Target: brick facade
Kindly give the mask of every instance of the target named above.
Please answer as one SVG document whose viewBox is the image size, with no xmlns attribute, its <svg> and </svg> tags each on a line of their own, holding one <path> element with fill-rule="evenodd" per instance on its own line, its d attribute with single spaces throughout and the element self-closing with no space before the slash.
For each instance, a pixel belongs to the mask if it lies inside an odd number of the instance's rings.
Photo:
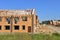
<svg viewBox="0 0 60 40">
<path fill-rule="evenodd" d="M 31 9 L 33 10 L 0 10 L 0 32 L 24 32 L 28 33 L 29 32 L 35 32 L 35 29 L 34 29 L 37 25 L 37 18 L 36 14 L 35 9 Z"/>
</svg>

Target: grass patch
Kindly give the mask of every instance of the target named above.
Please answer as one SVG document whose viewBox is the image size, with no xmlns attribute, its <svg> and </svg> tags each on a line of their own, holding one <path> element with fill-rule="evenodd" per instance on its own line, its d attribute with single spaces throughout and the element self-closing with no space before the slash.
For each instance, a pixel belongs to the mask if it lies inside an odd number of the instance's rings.
<svg viewBox="0 0 60 40">
<path fill-rule="evenodd" d="M 8 34 L 4 35 L 6 34 L 2 35 L 0 33 L 0 40 L 60 40 L 60 34 L 54 33 L 53 35 L 43 34 L 34 34 L 22 33 L 16 33 L 12 34 Z"/>
<path fill-rule="evenodd" d="M 56 33 L 55 33 L 51 35 L 47 34 L 36 34 L 32 35 L 32 40 L 60 40 L 60 34 Z"/>
<path fill-rule="evenodd" d="M 9 34 L 5 35 L 4 33 L 4 35 L 0 35 L 0 40 L 31 40 L 31 36 L 29 34 L 25 33 L 16 33 L 14 34 Z"/>
</svg>

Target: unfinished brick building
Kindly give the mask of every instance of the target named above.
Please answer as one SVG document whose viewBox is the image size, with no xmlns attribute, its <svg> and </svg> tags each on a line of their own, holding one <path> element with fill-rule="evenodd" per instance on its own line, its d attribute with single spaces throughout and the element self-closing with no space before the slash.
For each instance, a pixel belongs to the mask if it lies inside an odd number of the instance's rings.
<svg viewBox="0 0 60 40">
<path fill-rule="evenodd" d="M 36 14 L 35 9 L 30 9 L 32 10 L 28 9 L 30 10 L 0 10 L 0 32 L 27 32 L 25 33 L 35 32 L 35 27 L 37 27 L 37 18 Z"/>
</svg>

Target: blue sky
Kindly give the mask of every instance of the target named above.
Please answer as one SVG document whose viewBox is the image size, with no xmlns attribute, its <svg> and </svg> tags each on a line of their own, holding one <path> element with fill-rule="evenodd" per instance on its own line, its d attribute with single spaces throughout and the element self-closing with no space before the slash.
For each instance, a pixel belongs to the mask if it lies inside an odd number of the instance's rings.
<svg viewBox="0 0 60 40">
<path fill-rule="evenodd" d="M 0 0 L 0 9 L 31 9 L 35 8 L 36 10 L 36 12 L 40 21 L 45 20 L 49 20 L 54 19 L 52 20 L 58 19 L 56 20 L 60 19 L 60 0 Z"/>
</svg>

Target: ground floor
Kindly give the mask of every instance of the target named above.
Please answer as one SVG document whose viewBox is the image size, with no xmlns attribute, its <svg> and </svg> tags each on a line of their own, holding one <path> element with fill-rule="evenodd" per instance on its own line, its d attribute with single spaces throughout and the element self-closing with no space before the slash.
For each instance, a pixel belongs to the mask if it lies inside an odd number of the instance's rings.
<svg viewBox="0 0 60 40">
<path fill-rule="evenodd" d="M 32 32 L 32 27 L 31 26 L 27 26 L 23 25 L 22 26 L 16 25 L 13 26 L 7 25 L 3 26 L 0 26 L 0 32 L 24 32 L 29 33 L 27 32 Z"/>
</svg>

